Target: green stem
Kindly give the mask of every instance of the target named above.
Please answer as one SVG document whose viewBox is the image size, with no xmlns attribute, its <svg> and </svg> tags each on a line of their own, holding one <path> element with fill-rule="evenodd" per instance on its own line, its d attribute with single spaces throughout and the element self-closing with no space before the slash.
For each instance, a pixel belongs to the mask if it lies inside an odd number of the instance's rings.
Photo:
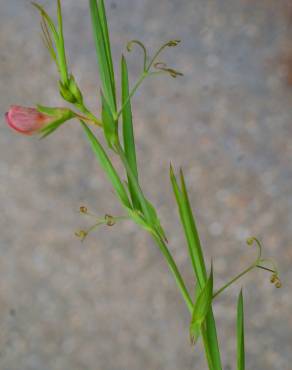
<svg viewBox="0 0 292 370">
<path fill-rule="evenodd" d="M 235 276 L 235 277 L 213 294 L 213 299 L 214 299 L 227 288 L 243 276 L 252 270 L 256 267 L 257 267 L 257 260 L 256 263 L 253 264 L 239 274 Z"/>
<path fill-rule="evenodd" d="M 147 73 L 149 71 L 156 59 L 159 55 L 165 48 L 169 46 L 169 42 L 166 43 L 160 47 L 156 53 L 155 53 L 150 62 L 147 68 L 146 69 Z"/>
<path fill-rule="evenodd" d="M 274 272 L 276 271 L 269 268 L 259 265 L 256 265 L 256 267 L 267 271 L 272 273 L 276 273 Z"/>
<path fill-rule="evenodd" d="M 78 116 L 81 118 L 87 121 L 91 121 L 92 122 L 98 126 L 102 127 L 103 125 L 103 123 L 98 119 L 95 116 L 83 103 L 76 103 L 75 105 L 82 113 L 86 114 L 87 117 Z"/>
<path fill-rule="evenodd" d="M 162 239 L 159 232 L 157 230 L 153 230 L 152 236 L 162 253 L 165 258 L 170 269 L 174 277 L 180 291 L 190 313 L 192 313 L 193 307 L 193 303 L 186 287 L 185 283 L 175 262 L 168 248 L 165 243 Z M 134 176 L 122 149 L 119 145 L 117 148 L 117 152 L 121 160 L 124 165 L 126 171 L 130 176 L 136 191 L 139 197 L 142 206 L 143 212 L 146 212 L 146 221 L 150 220 L 147 207 L 143 207 L 143 204 L 146 200 L 144 195 L 137 180 Z M 150 222 L 149 226 L 153 229 L 153 225 Z"/>
<path fill-rule="evenodd" d="M 129 94 L 126 100 L 125 101 L 117 114 L 116 119 L 118 120 L 124 109 L 137 90 L 144 80 L 148 75 L 148 73 L 147 71 L 143 71 L 143 72 L 140 76 L 136 83 Z"/>
<path fill-rule="evenodd" d="M 173 275 L 183 298 L 190 313 L 191 314 L 192 314 L 193 308 L 193 303 L 191 299 L 190 295 L 186 287 L 185 283 L 175 262 L 168 248 L 164 242 L 163 242 L 159 236 L 152 235 L 154 239 L 160 250 L 165 258 L 169 268 Z"/>
</svg>

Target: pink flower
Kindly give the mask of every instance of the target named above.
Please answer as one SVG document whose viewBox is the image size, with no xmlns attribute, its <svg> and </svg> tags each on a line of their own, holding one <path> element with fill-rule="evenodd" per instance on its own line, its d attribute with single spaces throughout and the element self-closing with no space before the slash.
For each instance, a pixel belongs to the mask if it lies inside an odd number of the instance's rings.
<svg viewBox="0 0 292 370">
<path fill-rule="evenodd" d="M 9 126 L 20 133 L 27 135 L 31 135 L 36 133 L 46 125 L 53 121 L 52 117 L 40 112 L 36 108 L 31 108 L 14 105 L 12 105 L 9 110 L 5 115 L 6 121 Z"/>
</svg>

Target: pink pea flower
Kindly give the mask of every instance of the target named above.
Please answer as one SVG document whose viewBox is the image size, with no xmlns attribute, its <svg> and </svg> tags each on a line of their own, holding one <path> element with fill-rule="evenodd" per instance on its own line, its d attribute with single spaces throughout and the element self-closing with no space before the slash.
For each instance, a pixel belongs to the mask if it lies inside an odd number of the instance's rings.
<svg viewBox="0 0 292 370">
<path fill-rule="evenodd" d="M 40 112 L 36 108 L 31 108 L 14 105 L 12 105 L 9 110 L 5 115 L 6 121 L 9 126 L 20 133 L 27 135 L 31 135 L 36 133 L 46 125 L 54 121 L 54 118 L 50 116 Z"/>
</svg>

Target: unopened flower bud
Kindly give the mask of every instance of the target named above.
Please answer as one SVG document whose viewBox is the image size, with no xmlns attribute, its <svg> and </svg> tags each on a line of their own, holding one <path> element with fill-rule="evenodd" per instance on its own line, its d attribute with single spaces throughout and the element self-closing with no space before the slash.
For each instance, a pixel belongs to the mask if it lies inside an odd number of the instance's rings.
<svg viewBox="0 0 292 370">
<path fill-rule="evenodd" d="M 252 237 L 248 238 L 246 241 L 247 245 L 252 246 L 254 242 L 254 238 Z"/>
<path fill-rule="evenodd" d="M 73 75 L 70 76 L 70 77 L 68 89 L 75 99 L 76 102 L 81 104 L 83 101 L 83 97 L 81 92 L 77 84 Z"/>
<path fill-rule="evenodd" d="M 66 108 L 54 108 L 38 106 L 38 109 L 34 108 L 13 105 L 5 115 L 6 121 L 9 126 L 15 130 L 23 134 L 27 135 L 31 135 L 39 132 L 48 125 L 53 123 L 57 121 L 60 122 L 64 122 L 74 116 L 73 112 Z"/>
<path fill-rule="evenodd" d="M 60 94 L 64 99 L 65 100 L 71 103 L 76 103 L 76 99 L 75 97 L 67 86 L 63 84 L 59 80 L 59 88 Z"/>
<path fill-rule="evenodd" d="M 88 211 L 87 207 L 83 206 L 80 206 L 80 213 L 82 213 L 86 214 Z"/>
<path fill-rule="evenodd" d="M 113 216 L 106 214 L 105 217 L 106 222 L 107 226 L 114 226 L 115 224 L 115 220 Z"/>
<path fill-rule="evenodd" d="M 176 47 L 181 41 L 182 40 L 170 40 L 167 45 L 167 46 L 172 47 Z"/>
<path fill-rule="evenodd" d="M 84 230 L 80 230 L 76 232 L 75 231 L 75 236 L 81 239 L 82 240 L 84 240 L 86 238 L 87 234 L 88 233 Z"/>
<path fill-rule="evenodd" d="M 278 279 L 279 280 L 275 283 L 275 287 L 277 288 L 281 288 L 282 286 L 282 284 L 280 280 Z"/>
<path fill-rule="evenodd" d="M 276 274 L 273 274 L 270 279 L 270 281 L 272 284 L 276 282 L 278 279 Z"/>
</svg>

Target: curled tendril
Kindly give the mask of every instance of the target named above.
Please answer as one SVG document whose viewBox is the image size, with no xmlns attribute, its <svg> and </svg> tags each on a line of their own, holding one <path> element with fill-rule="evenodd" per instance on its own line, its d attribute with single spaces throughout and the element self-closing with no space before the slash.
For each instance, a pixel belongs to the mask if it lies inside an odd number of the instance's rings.
<svg viewBox="0 0 292 370">
<path fill-rule="evenodd" d="M 260 261 L 262 253 L 262 246 L 259 240 L 255 237 L 251 237 L 247 239 L 246 242 L 248 246 L 251 246 L 255 244 L 256 248 L 257 246 L 258 252 L 257 258 L 255 263 L 256 264 Z"/>
<path fill-rule="evenodd" d="M 178 76 L 183 76 L 183 73 L 180 72 L 174 69 L 168 67 L 166 63 L 161 62 L 157 62 L 154 64 L 154 68 L 164 72 L 169 73 L 171 77 L 176 78 Z"/>
<path fill-rule="evenodd" d="M 144 64 L 143 62 L 144 70 L 143 68 L 144 72 L 145 72 L 147 68 L 147 61 L 148 57 L 147 50 L 143 43 L 141 41 L 137 40 L 130 40 L 132 41 L 128 42 L 126 48 L 128 52 L 131 52 L 134 44 L 140 46 L 143 51 L 144 57 Z"/>
</svg>

